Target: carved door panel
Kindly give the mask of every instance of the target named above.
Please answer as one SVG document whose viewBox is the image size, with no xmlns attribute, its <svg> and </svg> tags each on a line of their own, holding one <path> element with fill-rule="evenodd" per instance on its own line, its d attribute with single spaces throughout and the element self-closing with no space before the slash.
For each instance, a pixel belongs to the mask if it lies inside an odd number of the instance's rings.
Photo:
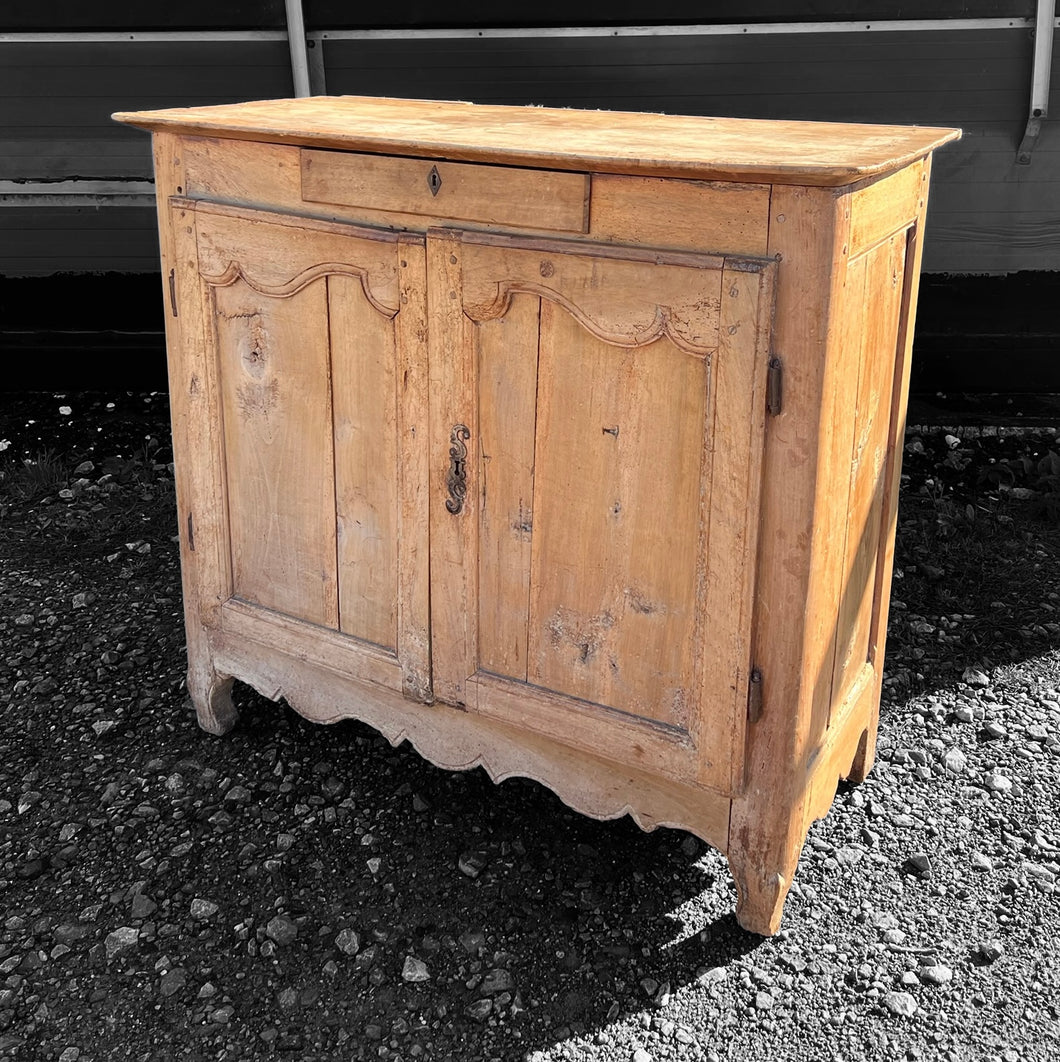
<svg viewBox="0 0 1060 1062">
<path fill-rule="evenodd" d="M 223 622 L 255 638 L 312 644 L 294 620 L 330 629 L 346 638 L 316 639 L 314 655 L 339 668 L 429 699 L 429 670 L 424 459 L 418 457 L 416 418 L 427 414 L 417 395 L 425 384 L 424 251 L 422 238 L 199 203 L 195 209 L 194 242 L 204 310 L 204 331 L 219 401 L 228 569 Z"/>
<path fill-rule="evenodd" d="M 627 763 L 728 790 L 741 757 L 748 686 L 757 507 L 774 265 L 762 261 L 535 241 L 438 232 L 427 237 L 431 334 L 432 474 L 432 609 L 435 691 L 439 698 Z"/>
</svg>

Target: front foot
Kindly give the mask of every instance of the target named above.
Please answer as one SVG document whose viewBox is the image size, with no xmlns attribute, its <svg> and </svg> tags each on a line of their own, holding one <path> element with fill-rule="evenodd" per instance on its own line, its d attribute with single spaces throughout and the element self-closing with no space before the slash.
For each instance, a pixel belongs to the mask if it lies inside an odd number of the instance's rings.
<svg viewBox="0 0 1060 1062">
<path fill-rule="evenodd" d="M 735 836 L 731 835 L 727 857 L 738 894 L 736 917 L 740 925 L 748 931 L 764 936 L 772 936 L 779 931 L 784 904 L 793 880 L 802 846 L 802 838 L 784 834 L 782 838 L 771 843 L 768 835 L 755 831 L 741 831 Z"/>
<path fill-rule="evenodd" d="M 238 712 L 232 700 L 233 677 L 219 674 L 211 668 L 201 669 L 189 668 L 188 685 L 191 701 L 195 709 L 199 726 L 209 733 L 220 736 L 232 729 L 238 720 Z"/>
<path fill-rule="evenodd" d="M 780 927 L 784 904 L 791 882 L 778 872 L 765 879 L 753 873 L 746 875 L 747 868 L 739 868 L 730 857 L 730 866 L 736 886 L 738 897 L 736 911 L 737 921 L 744 929 L 762 936 L 771 936 L 777 933 Z"/>
<path fill-rule="evenodd" d="M 860 784 L 864 782 L 874 762 L 876 741 L 876 728 L 873 726 L 868 728 L 863 732 L 850 769 L 845 778 L 853 784 Z"/>
</svg>

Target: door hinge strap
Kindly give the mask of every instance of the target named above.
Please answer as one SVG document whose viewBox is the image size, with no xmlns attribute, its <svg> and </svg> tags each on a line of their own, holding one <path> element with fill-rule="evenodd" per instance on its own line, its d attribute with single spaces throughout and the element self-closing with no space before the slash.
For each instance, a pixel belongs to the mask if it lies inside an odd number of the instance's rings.
<svg viewBox="0 0 1060 1062">
<path fill-rule="evenodd" d="M 769 359 L 767 378 L 767 411 L 774 416 L 781 413 L 783 404 L 783 363 L 779 357 L 774 356 Z"/>
<path fill-rule="evenodd" d="M 176 293 L 175 273 L 175 269 L 171 269 L 169 273 L 169 291 L 171 303 L 171 310 L 174 317 L 178 316 Z"/>
<path fill-rule="evenodd" d="M 762 689 L 763 684 L 761 669 L 753 668 L 749 676 L 748 695 L 748 722 L 753 723 L 758 721 L 761 715 L 763 706 Z"/>
</svg>

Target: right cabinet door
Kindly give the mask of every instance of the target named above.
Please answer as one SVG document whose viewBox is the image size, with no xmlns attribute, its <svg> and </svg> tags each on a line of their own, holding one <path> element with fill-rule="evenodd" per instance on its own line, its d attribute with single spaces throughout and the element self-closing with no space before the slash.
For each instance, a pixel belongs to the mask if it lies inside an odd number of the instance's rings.
<svg viewBox="0 0 1060 1062">
<path fill-rule="evenodd" d="M 437 231 L 428 236 L 432 461 L 431 482 L 431 602 L 434 690 L 438 698 L 615 761 L 728 791 L 740 767 L 751 661 L 751 614 L 774 264 L 766 261 Z"/>
</svg>

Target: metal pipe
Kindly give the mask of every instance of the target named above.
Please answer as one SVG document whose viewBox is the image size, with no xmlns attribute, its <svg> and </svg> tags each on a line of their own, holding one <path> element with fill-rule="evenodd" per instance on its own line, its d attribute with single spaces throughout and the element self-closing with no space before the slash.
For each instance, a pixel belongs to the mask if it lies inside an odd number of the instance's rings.
<svg viewBox="0 0 1060 1062">
<path fill-rule="evenodd" d="M 137 179 L 126 180 L 69 179 L 56 181 L 28 181 L 0 180 L 0 207 L 49 207 L 62 206 L 123 207 L 135 206 L 152 207 L 155 203 L 154 181 Z"/>
<path fill-rule="evenodd" d="M 1048 113 L 1055 17 L 1055 0 L 1037 0 L 1029 112 L 1024 134 L 1017 152 L 1017 164 L 1029 165 L 1041 130 L 1041 125 Z"/>
<path fill-rule="evenodd" d="M 286 32 L 282 30 L 193 30 L 189 31 L 88 31 L 8 32 L 0 33 L 0 44 L 86 44 L 135 43 L 244 43 L 277 42 L 288 39 Z"/>
<path fill-rule="evenodd" d="M 1021 17 L 1005 18 L 937 19 L 904 19 L 900 20 L 635 26 L 523 27 L 488 28 L 340 30 L 314 30 L 307 35 L 314 40 L 500 38 L 626 37 L 649 36 L 718 36 L 888 32 L 974 31 L 1034 28 L 1037 20 Z M 198 31 L 100 31 L 0 32 L 0 44 L 129 43 L 199 43 L 222 42 L 245 43 L 285 40 L 289 36 L 284 30 L 202 30 Z M 294 6 L 301 16 L 299 0 L 285 0 L 289 8 Z"/>
<path fill-rule="evenodd" d="M 301 0 L 285 0 L 288 42 L 290 50 L 294 97 L 308 97 L 312 95 L 310 84 L 305 28 Z"/>
<path fill-rule="evenodd" d="M 585 26 L 565 27 L 406 28 L 359 30 L 351 29 L 310 31 L 310 38 L 329 40 L 476 39 L 605 37 L 768 36 L 841 33 L 962 31 L 1028 29 L 1035 25 L 1031 19 L 1020 17 L 1006 18 L 934 19 L 905 19 L 870 21 L 846 21 L 734 24 Z"/>
<path fill-rule="evenodd" d="M 1038 0 L 1037 9 L 1031 95 L 1031 116 L 1042 118 L 1046 117 L 1048 110 L 1053 44 L 1053 27 L 1055 12 L 1055 0 Z"/>
</svg>

